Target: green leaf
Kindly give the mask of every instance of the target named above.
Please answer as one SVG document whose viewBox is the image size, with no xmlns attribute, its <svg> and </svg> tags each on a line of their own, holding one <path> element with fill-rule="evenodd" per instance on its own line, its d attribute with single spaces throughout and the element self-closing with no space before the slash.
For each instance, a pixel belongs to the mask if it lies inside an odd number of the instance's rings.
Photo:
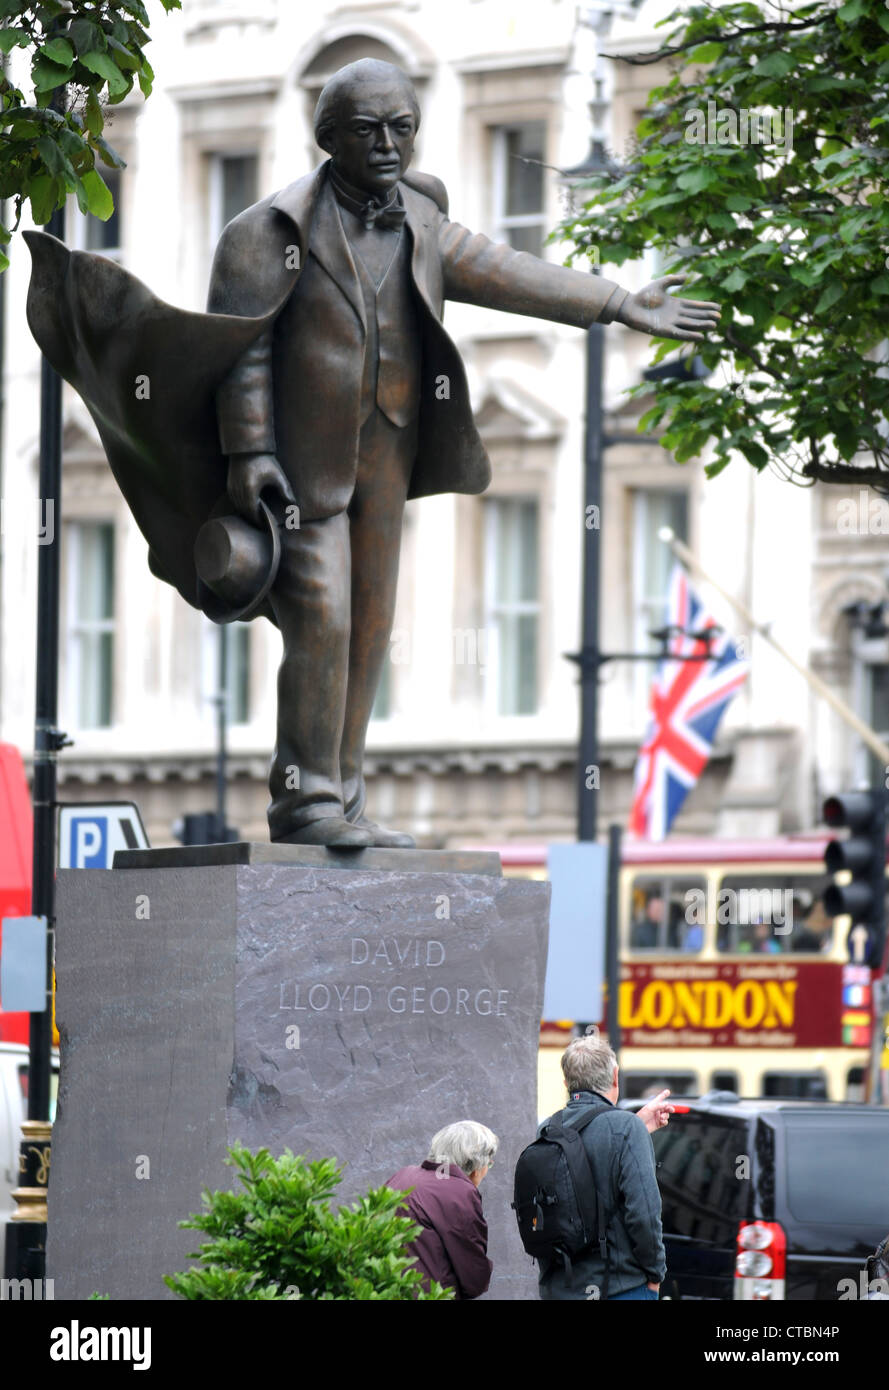
<svg viewBox="0 0 889 1390">
<path fill-rule="evenodd" d="M 66 39 L 59 37 L 51 40 L 40 47 L 38 52 L 53 62 L 69 68 L 73 63 L 75 55 L 72 46 Z"/>
<path fill-rule="evenodd" d="M 141 66 L 138 75 L 139 85 L 143 95 L 146 98 L 151 95 L 154 76 L 153 70 L 147 59 L 143 57 Z"/>
<path fill-rule="evenodd" d="M 721 56 L 724 50 L 724 46 L 717 42 L 711 42 L 700 45 L 689 53 L 689 61 L 708 63 L 715 61 Z"/>
<path fill-rule="evenodd" d="M 740 267 L 735 267 L 730 273 L 722 282 L 722 286 L 725 291 L 732 293 L 739 291 L 744 288 L 748 277 Z"/>
<path fill-rule="evenodd" d="M 113 96 L 119 94 L 125 94 L 129 86 L 127 81 L 116 64 L 107 53 L 92 52 L 82 55 L 81 61 L 84 66 L 108 82 L 109 93 Z"/>
<path fill-rule="evenodd" d="M 94 169 L 83 174 L 81 181 L 86 198 L 89 213 L 103 221 L 107 221 L 113 213 L 114 207 L 112 194 L 100 176 Z"/>
<path fill-rule="evenodd" d="M 133 70 L 139 67 L 141 59 L 122 43 L 113 37 L 108 37 L 109 51 L 115 55 L 114 60 L 121 69 L 128 70 Z"/>
<path fill-rule="evenodd" d="M 769 456 L 767 452 L 760 444 L 750 440 L 740 440 L 736 442 L 739 450 L 755 468 L 761 471 L 769 464 Z"/>
<path fill-rule="evenodd" d="M 866 0 L 848 0 L 837 12 L 837 18 L 846 24 L 852 24 L 865 12 L 866 6 Z"/>
<path fill-rule="evenodd" d="M 55 138 L 49 135 L 40 138 L 37 143 L 37 148 L 49 173 L 53 175 L 63 175 L 66 171 L 67 162 Z"/>
<path fill-rule="evenodd" d="M 754 66 L 753 73 L 761 76 L 776 77 L 781 77 L 792 71 L 796 66 L 796 59 L 794 55 L 786 52 L 777 51 L 768 55 Z"/>
<path fill-rule="evenodd" d="M 121 3 L 120 8 L 123 12 L 131 15 L 137 19 L 143 25 L 148 26 L 150 22 L 150 18 L 141 0 L 128 0 L 128 3 Z"/>
<path fill-rule="evenodd" d="M 38 93 L 48 92 L 68 82 L 70 75 L 69 69 L 44 58 L 36 58 L 32 65 L 32 78 L 35 89 Z"/>
<path fill-rule="evenodd" d="M 889 275 L 882 274 L 871 280 L 869 287 L 871 293 L 880 296 L 889 295 Z"/>
<path fill-rule="evenodd" d="M 680 174 L 676 181 L 679 187 L 693 193 L 700 192 L 718 181 L 719 175 L 705 166 L 701 166 Z"/>
<path fill-rule="evenodd" d="M 5 54 L 10 53 L 14 47 L 27 47 L 32 41 L 27 31 L 19 28 L 1 28 L 0 33 L 0 50 Z"/>
<path fill-rule="evenodd" d="M 100 25 L 81 15 L 72 21 L 67 30 L 67 35 L 73 44 L 80 58 L 92 51 L 104 52 L 107 46 L 107 39 Z"/>
<path fill-rule="evenodd" d="M 827 310 L 841 298 L 846 291 L 844 284 L 838 280 L 834 279 L 824 289 L 816 305 L 815 310 L 816 315 Z"/>
<path fill-rule="evenodd" d="M 104 121 L 98 97 L 94 90 L 88 93 L 85 110 L 85 121 L 88 132 L 94 136 L 100 135 L 103 129 Z"/>
<path fill-rule="evenodd" d="M 854 423 L 845 423 L 835 428 L 834 434 L 840 454 L 846 461 L 850 461 L 858 451 L 859 441 L 858 429 Z"/>
<path fill-rule="evenodd" d="M 28 191 L 34 222 L 39 225 L 44 225 L 49 221 L 59 202 L 59 190 L 57 180 L 46 174 L 38 174 L 31 179 Z"/>
</svg>

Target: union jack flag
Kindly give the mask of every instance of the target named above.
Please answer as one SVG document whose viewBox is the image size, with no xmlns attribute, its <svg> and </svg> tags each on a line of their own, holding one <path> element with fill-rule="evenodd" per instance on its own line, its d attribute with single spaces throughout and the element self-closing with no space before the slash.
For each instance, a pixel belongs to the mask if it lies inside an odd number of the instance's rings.
<svg viewBox="0 0 889 1390">
<path fill-rule="evenodd" d="M 636 764 L 629 830 L 639 837 L 656 841 L 664 839 L 688 794 L 708 762 L 719 723 L 731 699 L 746 678 L 750 663 L 738 656 L 735 641 L 721 630 L 710 638 L 711 660 L 685 661 L 676 658 L 707 655 L 707 640 L 702 636 L 689 636 L 717 627 L 680 565 L 674 566 L 667 601 L 667 627 L 683 630 L 670 635 L 667 646 L 668 656 L 656 669 L 651 691 L 649 721 Z"/>
</svg>

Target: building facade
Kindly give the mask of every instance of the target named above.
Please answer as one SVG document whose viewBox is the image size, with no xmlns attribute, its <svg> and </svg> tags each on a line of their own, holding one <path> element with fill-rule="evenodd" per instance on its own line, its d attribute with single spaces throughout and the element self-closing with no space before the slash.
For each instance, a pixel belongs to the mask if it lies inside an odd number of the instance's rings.
<svg viewBox="0 0 889 1390">
<path fill-rule="evenodd" d="M 115 107 L 108 137 L 128 162 L 110 181 L 117 211 L 105 225 L 68 210 L 68 241 L 114 257 L 162 297 L 187 308 L 203 309 L 214 245 L 225 222 L 250 203 L 311 170 L 324 157 L 312 141 L 312 109 L 326 77 L 358 57 L 383 57 L 411 73 L 424 111 L 413 165 L 445 181 L 454 220 L 558 263 L 568 249 L 547 240 L 571 197 L 563 172 L 582 163 L 595 137 L 624 153 L 658 72 L 601 56 L 654 45 L 655 5 L 615 20 L 563 0 L 415 0 L 337 5 L 321 0 L 310 14 L 284 0 L 183 0 L 183 14 L 154 18 L 155 92 Z M 370 814 L 434 847 L 572 838 L 576 825 L 577 669 L 565 656 L 578 650 L 582 572 L 585 334 L 560 325 L 452 303 L 445 321 L 466 362 L 478 425 L 493 463 L 493 482 L 484 497 L 443 495 L 407 505 L 397 617 L 368 743 Z M 146 546 L 111 478 L 91 419 L 66 387 L 62 499 L 36 499 L 40 360 L 24 322 L 29 257 L 18 242 L 7 280 L 3 449 L 0 737 L 31 751 L 37 550 L 40 543 L 62 544 L 60 723 L 75 743 L 59 759 L 62 800 L 135 799 L 154 845 L 171 844 L 177 819 L 213 807 L 220 632 L 147 571 Z M 889 726 L 886 638 L 866 632 L 852 606 L 877 603 L 886 593 L 887 542 L 873 521 L 873 494 L 850 532 L 858 489 L 799 490 L 738 463 L 708 483 L 701 460 L 679 467 L 659 444 L 631 441 L 607 449 L 602 513 L 602 642 L 607 651 L 646 650 L 660 615 L 671 559 L 657 532 L 668 523 L 720 582 L 880 728 Z M 753 673 L 726 717 L 714 757 L 676 825 L 679 833 L 767 835 L 812 824 L 820 794 L 863 772 L 855 741 L 772 650 L 720 606 L 715 615 L 750 644 Z M 274 730 L 279 634 L 263 620 L 229 631 L 224 662 L 228 723 L 228 820 L 244 838 L 265 839 L 266 777 Z M 605 667 L 600 705 L 602 822 L 627 819 L 635 755 L 645 726 L 649 664 L 614 662 Z M 650 359 L 648 341 L 614 324 L 606 330 L 606 429 L 628 437 L 645 406 L 624 396 Z M 648 264 L 605 272 L 635 290 L 657 271 Z"/>
</svg>

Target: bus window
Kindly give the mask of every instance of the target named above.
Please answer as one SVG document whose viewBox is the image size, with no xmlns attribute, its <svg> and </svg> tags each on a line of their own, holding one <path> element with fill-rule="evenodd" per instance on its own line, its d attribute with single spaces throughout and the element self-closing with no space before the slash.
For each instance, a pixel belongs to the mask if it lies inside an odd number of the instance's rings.
<svg viewBox="0 0 889 1390">
<path fill-rule="evenodd" d="M 800 1072 L 789 1071 L 764 1073 L 761 1093 L 763 1097 L 776 1098 L 819 1100 L 828 1100 L 827 1086 L 825 1074 L 820 1071 Z"/>
<path fill-rule="evenodd" d="M 697 1073 L 691 1072 L 655 1071 L 620 1071 L 621 1098 L 625 1100 L 650 1099 L 668 1088 L 673 1096 L 693 1096 L 699 1094 L 699 1079 Z"/>
<path fill-rule="evenodd" d="M 822 895 L 830 880 L 826 875 L 760 874 L 733 874 L 722 877 L 717 898 L 716 912 L 718 949 L 725 953 L 784 954 L 791 952 L 822 953 L 830 950 L 833 942 L 832 922 L 824 913 Z"/>
<path fill-rule="evenodd" d="M 726 1091 L 739 1094 L 738 1074 L 733 1071 L 714 1071 L 711 1075 L 711 1089 L 719 1091 Z"/>
<path fill-rule="evenodd" d="M 854 1066 L 848 1070 L 846 1078 L 846 1088 L 845 1099 L 850 1102 L 864 1103 L 865 1099 L 866 1081 L 866 1069 L 862 1066 Z"/>
<path fill-rule="evenodd" d="M 636 876 L 632 882 L 629 936 L 630 951 L 696 953 L 704 946 L 704 924 L 701 919 L 700 904 L 706 901 L 706 884 L 704 878 L 678 875 Z"/>
</svg>

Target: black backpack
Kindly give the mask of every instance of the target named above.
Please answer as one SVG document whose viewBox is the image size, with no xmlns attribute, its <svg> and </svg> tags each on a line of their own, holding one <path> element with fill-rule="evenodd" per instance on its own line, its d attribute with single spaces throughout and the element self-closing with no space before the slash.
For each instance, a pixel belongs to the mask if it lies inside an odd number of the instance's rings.
<svg viewBox="0 0 889 1390">
<path fill-rule="evenodd" d="M 557 1260 L 565 1263 L 570 1273 L 571 1259 L 597 1241 L 605 1268 L 605 1291 L 602 1296 L 607 1298 L 608 1258 L 604 1206 L 600 1192 L 596 1188 L 590 1163 L 581 1135 L 586 1127 L 606 1111 L 595 1107 L 563 1122 L 563 1111 L 553 1115 L 542 1128 L 538 1138 L 523 1150 L 516 1164 L 512 1207 L 516 1213 L 520 1238 L 527 1253 L 545 1265 Z"/>
</svg>

